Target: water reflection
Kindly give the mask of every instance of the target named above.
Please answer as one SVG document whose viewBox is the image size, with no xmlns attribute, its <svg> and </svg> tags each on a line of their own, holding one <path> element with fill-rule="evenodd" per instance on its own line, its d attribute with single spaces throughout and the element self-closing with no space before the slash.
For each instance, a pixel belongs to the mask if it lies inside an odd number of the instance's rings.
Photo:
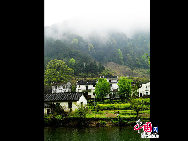
<svg viewBox="0 0 188 141">
<path fill-rule="evenodd" d="M 47 141 L 138 141 L 140 140 L 145 141 L 149 141 L 149 139 L 142 139 L 139 133 L 135 131 L 134 132 L 133 127 L 99 127 L 81 128 L 64 128 L 66 127 L 52 128 L 47 127 L 45 128 L 44 129 L 44 140 Z"/>
</svg>

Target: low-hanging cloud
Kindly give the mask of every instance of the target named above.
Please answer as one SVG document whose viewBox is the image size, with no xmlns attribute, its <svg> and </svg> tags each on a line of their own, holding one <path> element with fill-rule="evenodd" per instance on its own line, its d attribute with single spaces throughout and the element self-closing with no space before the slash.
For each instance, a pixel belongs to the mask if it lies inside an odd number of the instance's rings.
<svg viewBox="0 0 188 141">
<path fill-rule="evenodd" d="M 129 36 L 137 31 L 149 31 L 150 27 L 150 0 L 78 0 L 52 0 L 54 1 L 49 0 L 45 0 L 45 27 L 53 27 L 53 31 L 50 31 L 50 29 L 46 30 L 46 34 L 50 35 L 51 34 L 57 34 L 54 36 L 57 36 L 63 32 L 71 32 L 79 34 L 86 35 L 93 32 L 102 34 L 105 34 L 105 32 L 112 31 L 124 32 Z"/>
</svg>

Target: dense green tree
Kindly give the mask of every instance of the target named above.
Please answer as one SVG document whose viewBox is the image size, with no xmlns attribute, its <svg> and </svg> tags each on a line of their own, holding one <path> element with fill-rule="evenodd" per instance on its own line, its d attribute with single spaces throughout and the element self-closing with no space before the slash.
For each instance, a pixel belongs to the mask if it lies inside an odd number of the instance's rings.
<svg viewBox="0 0 188 141">
<path fill-rule="evenodd" d="M 66 65 L 64 61 L 55 59 L 50 61 L 49 61 L 46 67 L 46 69 L 44 75 L 44 84 L 47 85 L 55 85 L 59 83 L 65 83 L 71 79 L 74 71 Z"/>
<path fill-rule="evenodd" d="M 142 57 L 142 58 L 148 67 L 149 69 L 148 70 L 150 73 L 150 57 L 146 52 Z"/>
<path fill-rule="evenodd" d="M 119 59 L 121 64 L 123 65 L 124 64 L 123 60 L 123 56 L 121 51 L 122 50 L 118 49 Z"/>
<path fill-rule="evenodd" d="M 74 69 L 74 75 L 80 76 L 78 75 L 81 74 L 85 74 L 86 76 L 92 74 L 96 76 L 105 69 L 103 65 L 101 63 L 97 64 L 99 62 L 97 62 L 91 58 L 92 57 L 87 54 L 89 53 L 84 53 L 84 52 L 86 49 L 82 52 L 81 52 L 82 50 L 81 49 L 77 50 L 79 48 L 75 48 L 74 45 L 70 44 L 69 42 L 57 40 L 46 39 L 45 42 L 45 46 L 44 50 L 45 58 L 44 57 L 45 63 L 45 68 L 46 70 L 46 65 L 49 61 L 54 59 L 63 60 L 70 68 Z"/>
<path fill-rule="evenodd" d="M 94 46 L 90 43 L 88 43 L 88 49 L 90 53 L 94 48 Z"/>
<path fill-rule="evenodd" d="M 97 83 L 95 89 L 96 98 L 102 101 L 104 101 L 104 97 L 108 94 L 110 93 L 110 86 L 109 81 L 108 83 L 106 78 L 99 78 Z"/>
<path fill-rule="evenodd" d="M 98 71 L 99 73 L 103 71 L 104 69 L 105 71 L 105 67 L 100 63 L 98 65 Z"/>
<path fill-rule="evenodd" d="M 141 111 L 143 109 L 144 103 L 142 100 L 136 99 L 135 98 L 130 100 L 131 108 L 132 109 L 135 111 L 136 111 L 137 114 L 136 119 L 138 119 L 139 111 Z"/>
<path fill-rule="evenodd" d="M 113 72 L 108 69 L 105 69 L 105 71 L 104 69 L 100 75 L 103 76 L 113 76 Z"/>
<path fill-rule="evenodd" d="M 52 87 L 48 85 L 44 85 L 44 94 L 47 94 L 52 92 Z"/>
<path fill-rule="evenodd" d="M 74 58 L 71 58 L 69 61 L 69 65 L 72 69 L 73 67 L 74 69 L 75 63 L 76 62 Z"/>
<path fill-rule="evenodd" d="M 119 82 L 118 80 L 119 91 L 119 95 L 122 101 L 126 100 L 125 99 L 125 98 L 129 99 L 131 95 L 132 89 L 131 82 L 133 82 L 133 80 L 126 77 L 120 77 Z"/>
</svg>

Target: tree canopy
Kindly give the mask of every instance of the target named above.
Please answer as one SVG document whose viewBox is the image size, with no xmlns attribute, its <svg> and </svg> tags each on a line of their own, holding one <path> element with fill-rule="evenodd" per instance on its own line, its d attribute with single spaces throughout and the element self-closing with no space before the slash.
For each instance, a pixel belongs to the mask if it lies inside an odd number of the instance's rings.
<svg viewBox="0 0 188 141">
<path fill-rule="evenodd" d="M 119 82 L 118 80 L 119 92 L 120 97 L 123 101 L 125 98 L 129 98 L 131 94 L 132 90 L 131 82 L 133 82 L 133 80 L 126 77 L 120 77 Z"/>
<path fill-rule="evenodd" d="M 132 69 L 137 68 L 141 68 L 148 69 L 148 63 L 144 60 L 142 56 L 147 53 L 149 57 L 150 53 L 150 33 L 145 32 L 135 33 L 131 38 L 127 37 L 124 33 L 114 32 L 112 32 L 107 34 L 106 39 L 100 37 L 100 35 L 90 34 L 89 33 L 88 38 L 84 38 L 80 35 L 68 33 L 64 33 L 62 37 L 63 38 L 54 39 L 47 37 L 45 37 L 45 62 L 46 62 L 52 59 L 62 59 L 69 60 L 73 57 L 80 66 L 84 61 L 87 65 L 87 62 L 93 62 L 93 60 L 100 63 L 104 65 L 105 63 L 112 62 L 122 65 L 124 65 L 128 66 Z M 82 71 L 83 72 L 78 72 L 81 73 L 86 73 Z M 88 57 L 83 57 L 83 56 L 87 56 Z"/>
<path fill-rule="evenodd" d="M 110 93 L 110 86 L 109 81 L 108 83 L 106 78 L 100 78 L 99 77 L 98 82 L 96 85 L 95 90 L 96 98 L 102 101 L 103 101 L 105 96 Z"/>
<path fill-rule="evenodd" d="M 50 61 L 49 61 L 46 67 L 46 69 L 44 75 L 44 84 L 47 85 L 55 85 L 59 83 L 65 83 L 71 79 L 73 74 L 74 70 L 68 67 L 64 61 L 55 59 Z"/>
<path fill-rule="evenodd" d="M 130 100 L 131 108 L 132 109 L 135 111 L 136 111 L 137 114 L 136 119 L 138 118 L 139 112 L 140 111 L 143 109 L 144 103 L 142 100 L 138 99 L 132 99 Z"/>
</svg>

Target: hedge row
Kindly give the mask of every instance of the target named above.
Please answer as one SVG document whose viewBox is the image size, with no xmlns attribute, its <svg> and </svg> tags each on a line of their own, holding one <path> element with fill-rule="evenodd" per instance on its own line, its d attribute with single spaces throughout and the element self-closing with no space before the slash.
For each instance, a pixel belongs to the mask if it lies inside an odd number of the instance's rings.
<svg viewBox="0 0 188 141">
<path fill-rule="evenodd" d="M 125 103 L 127 104 L 97 104 L 96 108 L 98 109 L 96 110 L 126 110 L 130 109 L 130 103 Z"/>
</svg>

